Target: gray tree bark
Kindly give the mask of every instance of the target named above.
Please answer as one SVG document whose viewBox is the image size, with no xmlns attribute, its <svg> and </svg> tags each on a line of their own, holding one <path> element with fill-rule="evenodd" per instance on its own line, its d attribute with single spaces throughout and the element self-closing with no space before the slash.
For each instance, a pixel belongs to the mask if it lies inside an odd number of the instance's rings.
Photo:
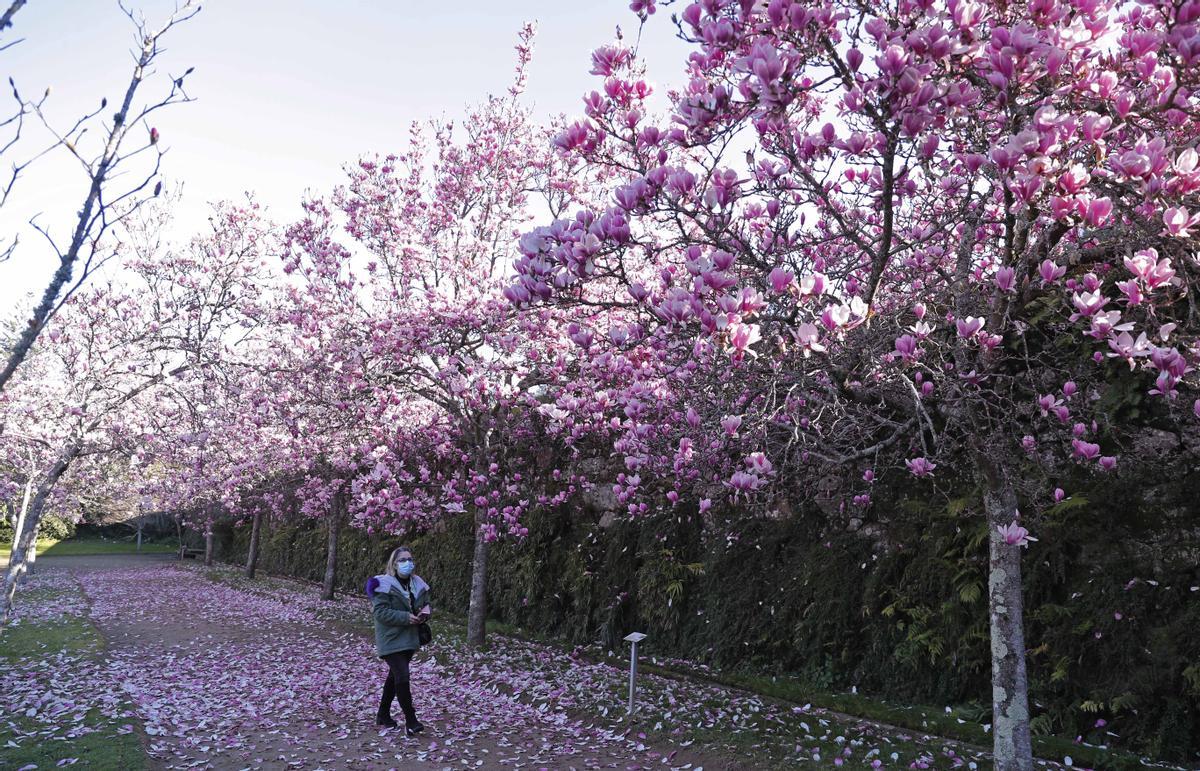
<svg viewBox="0 0 1200 771">
<path fill-rule="evenodd" d="M 322 585 L 321 600 L 334 600 L 337 565 L 337 546 L 341 527 L 343 503 L 341 493 L 334 496 L 327 524 L 328 533 L 326 563 Z"/>
<path fill-rule="evenodd" d="M 29 511 L 21 531 L 14 533 L 14 544 L 5 581 L 3 599 L 0 608 L 0 626 L 7 625 L 11 618 L 16 591 L 21 578 L 27 573 L 31 555 L 36 547 L 36 537 L 48 498 L 58 481 L 81 450 L 78 444 L 68 447 L 49 470 L 38 487 L 37 492 L 30 505 Z"/>
<path fill-rule="evenodd" d="M 1013 522 L 1017 506 L 1017 499 L 1007 474 L 1001 466 L 989 461 L 985 467 L 984 506 L 989 534 L 989 617 L 992 661 L 993 747 L 995 768 L 999 771 L 1033 771 L 1024 632 L 1021 563 L 1021 546 L 1007 544 L 997 529 Z"/>
<path fill-rule="evenodd" d="M 214 557 L 214 536 L 211 521 L 206 528 L 205 535 L 205 545 L 204 566 L 212 566 Z"/>
<path fill-rule="evenodd" d="M 261 509 L 256 509 L 252 523 L 251 536 L 245 568 L 245 575 L 252 580 L 255 576 L 259 554 L 261 525 L 262 525 L 263 513 Z"/>
<path fill-rule="evenodd" d="M 481 650 L 486 645 L 486 624 L 487 602 L 486 595 L 487 561 L 490 544 L 486 541 L 482 527 L 484 523 L 481 516 L 475 515 L 475 538 L 468 614 L 467 645 Z"/>
</svg>

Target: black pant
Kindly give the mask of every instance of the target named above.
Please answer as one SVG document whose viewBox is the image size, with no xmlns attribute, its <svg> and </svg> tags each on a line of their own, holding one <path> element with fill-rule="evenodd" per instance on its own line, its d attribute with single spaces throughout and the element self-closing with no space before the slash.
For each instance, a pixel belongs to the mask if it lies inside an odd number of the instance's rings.
<svg viewBox="0 0 1200 771">
<path fill-rule="evenodd" d="M 416 717 L 411 694 L 409 665 L 415 651 L 411 650 L 406 650 L 382 656 L 390 669 L 384 684 L 382 697 L 378 713 L 379 719 L 390 718 L 390 711 L 393 698 L 398 698 L 402 710 L 407 722 L 414 722 Z"/>
</svg>

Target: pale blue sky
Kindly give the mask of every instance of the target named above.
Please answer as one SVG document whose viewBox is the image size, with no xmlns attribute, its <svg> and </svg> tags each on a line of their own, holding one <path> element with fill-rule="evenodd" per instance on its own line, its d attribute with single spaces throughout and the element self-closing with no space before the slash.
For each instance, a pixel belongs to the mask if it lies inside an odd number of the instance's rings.
<svg viewBox="0 0 1200 771">
<path fill-rule="evenodd" d="M 407 0 L 217 0 L 206 4 L 199 16 L 171 32 L 159 70 L 176 74 L 194 65 L 187 88 L 197 102 L 168 109 L 155 122 L 168 149 L 163 176 L 167 183 L 185 183 L 177 230 L 188 233 L 203 223 L 204 203 L 252 190 L 278 219 L 292 219 L 305 188 L 324 193 L 340 180 L 342 164 L 364 153 L 402 148 L 410 121 L 433 116 L 458 117 L 464 105 L 505 89 L 511 81 L 517 32 L 526 19 L 539 23 L 526 97 L 540 115 L 580 113 L 580 96 L 600 83 L 589 74 L 591 49 L 610 40 L 618 23 L 632 43 L 638 25 L 625 0 L 463 0 L 454 3 Z M 76 117 L 106 95 L 112 104 L 120 100 L 130 71 L 131 26 L 113 0 L 30 0 L 4 38 L 24 37 L 20 45 L 0 53 L 3 77 L 12 75 L 27 97 L 53 86 L 49 112 L 61 122 Z M 33 168 L 0 218 L 0 228 L 9 235 L 36 211 L 44 224 L 62 227 L 83 198 L 87 179 L 61 157 Z M 52 254 L 35 233 L 23 232 L 20 256 L 0 266 L 0 309 L 30 289 L 40 290 L 53 270 Z M 640 46 L 658 86 L 680 83 L 687 48 L 675 38 L 669 15 L 661 11 L 649 21 Z M 175 6 L 159 0 L 127 0 L 154 22 Z M 163 89 L 164 77 L 151 81 L 148 89 Z"/>
</svg>

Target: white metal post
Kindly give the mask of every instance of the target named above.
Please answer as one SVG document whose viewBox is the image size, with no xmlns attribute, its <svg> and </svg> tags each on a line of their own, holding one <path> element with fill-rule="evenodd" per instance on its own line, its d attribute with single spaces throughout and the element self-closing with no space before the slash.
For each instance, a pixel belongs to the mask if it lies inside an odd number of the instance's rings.
<svg viewBox="0 0 1200 771">
<path fill-rule="evenodd" d="M 638 643 L 645 639 L 647 635 L 640 633 L 634 632 L 623 639 L 631 643 L 631 652 L 629 682 L 628 711 L 631 716 L 635 708 L 635 694 L 637 666 L 637 649 Z"/>
</svg>

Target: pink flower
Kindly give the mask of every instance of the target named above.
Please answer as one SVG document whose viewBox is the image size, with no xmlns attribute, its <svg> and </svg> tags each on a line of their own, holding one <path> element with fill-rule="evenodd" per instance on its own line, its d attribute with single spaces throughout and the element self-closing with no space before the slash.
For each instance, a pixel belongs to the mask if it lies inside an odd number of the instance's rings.
<svg viewBox="0 0 1200 771">
<path fill-rule="evenodd" d="M 1165 210 L 1162 216 L 1166 233 L 1174 237 L 1185 238 L 1190 236 L 1190 229 L 1200 222 L 1200 212 L 1191 215 L 1185 207 L 1173 207 Z"/>
<path fill-rule="evenodd" d="M 761 485 L 762 481 L 757 475 L 750 473 L 740 471 L 733 473 L 727 485 L 732 488 L 736 493 L 741 492 L 747 492 L 758 489 Z"/>
<path fill-rule="evenodd" d="M 1073 316 L 1073 320 L 1079 316 L 1090 317 L 1102 310 L 1107 301 L 1103 294 L 1097 291 L 1093 292 L 1074 293 L 1072 301 L 1079 314 Z"/>
<path fill-rule="evenodd" d="M 1072 445 L 1074 449 L 1074 454 L 1085 460 L 1092 460 L 1099 456 L 1100 448 L 1098 444 L 1090 443 L 1080 439 L 1072 439 Z"/>
<path fill-rule="evenodd" d="M 917 357 L 919 350 L 916 338 L 911 335 L 905 334 L 895 340 L 895 351 L 904 360 L 911 360 Z"/>
<path fill-rule="evenodd" d="M 874 471 L 871 469 L 867 469 L 862 476 L 863 480 L 869 483 L 873 482 L 875 475 Z"/>
<path fill-rule="evenodd" d="M 813 352 L 819 353 L 826 350 L 825 346 L 819 342 L 819 330 L 815 325 L 806 322 L 802 324 L 795 330 L 794 335 L 797 342 L 801 347 L 806 358 Z"/>
<path fill-rule="evenodd" d="M 1131 371 L 1135 366 L 1134 358 L 1149 356 L 1151 352 L 1151 347 L 1143 331 L 1135 341 L 1126 331 L 1117 336 L 1108 339 L 1108 343 L 1113 352 L 1106 355 L 1111 358 L 1122 358 L 1128 361 Z"/>
<path fill-rule="evenodd" d="M 1061 502 L 1065 497 L 1065 491 L 1061 488 L 1056 488 L 1054 491 L 1054 499 L 1056 503 Z"/>
<path fill-rule="evenodd" d="M 1084 218 L 1086 222 L 1090 227 L 1097 228 L 1103 226 L 1110 217 L 1113 207 L 1112 201 L 1107 198 L 1097 198 L 1088 203 Z"/>
<path fill-rule="evenodd" d="M 998 269 L 995 278 L 995 282 L 998 288 L 1003 292 L 1012 292 L 1015 288 L 1015 270 L 1011 267 L 1006 266 Z"/>
<path fill-rule="evenodd" d="M 1072 381 L 1066 381 L 1061 388 L 1063 395 L 1068 398 L 1074 395 L 1077 391 L 1077 385 Z"/>
<path fill-rule="evenodd" d="M 748 468 L 753 472 L 764 476 L 772 473 L 773 467 L 771 463 L 762 452 L 756 452 L 749 455 L 745 461 Z"/>
<path fill-rule="evenodd" d="M 1039 274 L 1044 284 L 1051 284 L 1056 282 L 1064 276 L 1066 272 L 1066 268 L 1060 266 L 1051 260 L 1046 259 L 1039 265 Z"/>
<path fill-rule="evenodd" d="M 923 457 L 913 458 L 905 461 L 909 470 L 914 476 L 923 477 L 930 475 L 937 466 Z"/>
<path fill-rule="evenodd" d="M 756 324 L 748 324 L 737 322 L 729 325 L 728 331 L 729 337 L 729 344 L 734 351 L 733 358 L 739 360 L 748 352 L 752 358 L 757 354 L 748 347 L 761 340 L 760 327 Z"/>
<path fill-rule="evenodd" d="M 725 415 L 720 422 L 722 428 L 728 436 L 736 437 L 742 422 L 742 416 Z"/>
<path fill-rule="evenodd" d="M 699 505 L 699 512 L 702 514 L 706 512 L 711 509 L 712 503 L 711 499 L 705 498 L 700 500 Z"/>
<path fill-rule="evenodd" d="M 958 335 L 963 338 L 969 338 L 973 336 L 983 328 L 985 323 L 984 319 L 977 317 L 967 317 L 963 319 L 956 320 L 956 327 Z"/>
<path fill-rule="evenodd" d="M 769 281 L 774 292 L 780 294 L 786 292 L 794 284 L 795 278 L 792 272 L 780 266 L 776 266 L 769 274 Z"/>
<path fill-rule="evenodd" d="M 1016 546 L 1027 547 L 1029 543 L 1037 541 L 1037 539 L 1030 536 L 1028 531 L 1014 521 L 1007 525 L 997 527 L 998 532 L 1006 544 Z"/>
<path fill-rule="evenodd" d="M 826 277 L 820 273 L 814 273 L 801 279 L 799 285 L 800 293 L 802 297 L 815 296 L 819 296 L 824 293 L 826 285 Z"/>
<path fill-rule="evenodd" d="M 1110 471 L 1114 469 L 1117 463 L 1116 457 L 1110 456 L 1101 456 L 1098 461 L 1099 466 L 1105 471 Z"/>
<path fill-rule="evenodd" d="M 1043 416 L 1048 416 L 1049 412 L 1062 404 L 1062 402 L 1052 394 L 1039 395 L 1038 402 L 1039 410 Z"/>
<path fill-rule="evenodd" d="M 1135 280 L 1128 280 L 1130 281 L 1117 282 L 1117 286 L 1125 296 L 1127 301 L 1131 305 L 1138 305 L 1144 299 L 1141 292 L 1141 286 L 1139 282 Z"/>
</svg>

